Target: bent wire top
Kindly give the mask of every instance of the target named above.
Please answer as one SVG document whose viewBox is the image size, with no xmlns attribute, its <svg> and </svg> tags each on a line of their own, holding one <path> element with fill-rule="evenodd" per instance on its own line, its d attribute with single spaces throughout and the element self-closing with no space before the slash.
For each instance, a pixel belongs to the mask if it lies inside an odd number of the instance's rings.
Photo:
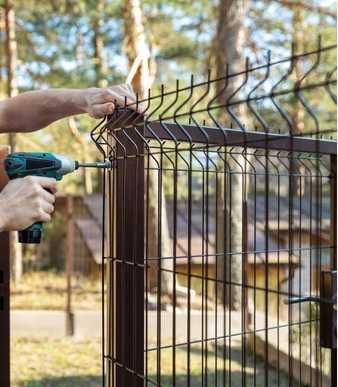
<svg viewBox="0 0 338 387">
<path fill-rule="evenodd" d="M 115 132 L 121 128 L 136 127 L 144 127 L 139 133 L 146 145 L 152 139 L 162 147 L 164 141 L 171 141 L 178 146 L 186 145 L 195 146 L 200 142 L 220 146 L 224 145 L 235 146 L 240 136 L 240 143 L 244 142 L 249 146 L 266 148 L 269 142 L 274 141 L 274 148 L 282 150 L 290 149 L 297 151 L 336 153 L 336 144 L 334 140 L 336 135 L 336 97 L 335 90 L 337 69 L 328 59 L 336 52 L 336 45 L 323 47 L 319 39 L 317 49 L 273 62 L 268 52 L 266 63 L 254 67 L 246 60 L 244 69 L 235 73 L 230 73 L 227 65 L 223 77 L 213 78 L 210 70 L 204 82 L 196 82 L 192 74 L 189 85 L 182 87 L 178 80 L 174 89 L 168 92 L 162 84 L 159 94 L 149 90 L 147 98 L 116 109 L 113 115 L 108 116 L 92 130 L 91 136 L 105 159 L 113 156 L 116 139 Z M 297 138 L 309 138 L 308 142 L 301 141 L 303 147 L 298 149 Z"/>
</svg>

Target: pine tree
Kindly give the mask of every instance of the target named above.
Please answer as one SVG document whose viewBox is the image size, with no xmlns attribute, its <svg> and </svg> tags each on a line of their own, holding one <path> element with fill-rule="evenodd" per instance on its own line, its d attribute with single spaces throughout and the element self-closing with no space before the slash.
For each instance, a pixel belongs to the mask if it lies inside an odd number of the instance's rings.
<svg viewBox="0 0 338 387">
<path fill-rule="evenodd" d="M 219 226 L 217 239 L 218 252 L 224 253 L 223 258 L 218 260 L 220 264 L 218 271 L 221 280 L 227 282 L 227 302 L 230 308 L 234 310 L 239 310 L 241 306 L 242 294 L 242 290 L 241 286 L 230 284 L 242 284 L 244 268 L 241 251 L 243 250 L 242 242 L 243 188 L 243 177 L 241 173 L 234 173 L 229 175 L 225 182 L 224 182 L 219 173 L 219 186 L 223 193 L 219 197 L 219 208 L 222 209 L 218 221 Z M 214 52 L 217 78 L 224 76 L 226 67 L 228 64 L 230 73 L 235 72 L 243 66 L 243 59 L 242 54 L 245 42 L 246 32 L 244 21 L 248 10 L 249 0 L 220 0 L 218 11 L 218 20 L 214 46 L 215 50 Z M 241 81 L 240 77 L 236 77 L 229 84 L 226 90 L 220 95 L 219 100 L 222 105 L 226 106 L 228 99 L 238 88 Z M 230 233 L 224 238 L 224 217 L 228 220 Z M 241 107 L 236 110 L 236 114 L 244 123 L 245 121 Z M 225 195 L 230 196 L 226 203 L 231 203 L 228 209 L 224 207 L 225 199 Z M 231 167 L 234 171 L 238 169 L 238 166 L 230 161 Z M 224 187 L 232 187 L 228 188 L 224 192 Z M 237 125 L 236 121 L 230 123 Z M 237 161 L 243 163 L 242 159 Z M 225 239 L 228 243 L 224 244 Z"/>
<path fill-rule="evenodd" d="M 6 40 L 5 41 L 5 50 L 7 74 L 7 97 L 14 97 L 18 93 L 16 79 L 17 53 L 16 31 L 15 20 L 15 14 L 14 1 L 10 0 L 5 0 L 4 7 L 5 31 Z M 17 241 L 17 232 L 10 232 L 10 246 L 12 277 L 14 282 L 19 282 L 21 279 L 23 270 L 22 255 L 22 247 Z M 9 143 L 11 152 L 15 152 L 17 147 L 17 135 L 13 133 L 9 133 Z"/>
</svg>

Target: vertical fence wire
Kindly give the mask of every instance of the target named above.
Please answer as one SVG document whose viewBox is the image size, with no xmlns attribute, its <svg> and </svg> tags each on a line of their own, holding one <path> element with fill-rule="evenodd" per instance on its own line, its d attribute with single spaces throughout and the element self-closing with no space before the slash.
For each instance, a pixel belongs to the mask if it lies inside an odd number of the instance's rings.
<svg viewBox="0 0 338 387">
<path fill-rule="evenodd" d="M 320 40 L 314 50 L 273 62 L 269 53 L 266 65 L 252 66 L 246 61 L 245 70 L 216 79 L 209 72 L 207 81 L 197 82 L 193 76 L 189 85 L 182 87 L 178 81 L 173 92 L 162 86 L 159 94 L 150 93 L 146 100 L 118 108 L 92 131 L 92 137 L 105 158 L 113 161 L 113 169 L 105 174 L 103 222 L 107 227 L 103 234 L 104 261 L 107 265 L 102 274 L 103 300 L 103 351 L 105 386 L 152 386 L 328 386 L 335 383 L 330 361 L 335 357 L 334 349 L 321 346 L 323 321 L 319 312 L 328 302 L 321 297 L 322 272 L 335 270 L 334 248 L 336 240 L 331 231 L 336 219 L 331 214 L 336 207 L 333 191 L 336 177 L 330 161 L 336 155 L 335 130 L 336 102 L 332 87 L 336 82 L 336 71 L 330 64 L 336 46 L 322 47 Z M 304 73 L 295 77 L 295 63 L 301 63 Z M 297 114 L 303 117 L 297 124 Z"/>
</svg>

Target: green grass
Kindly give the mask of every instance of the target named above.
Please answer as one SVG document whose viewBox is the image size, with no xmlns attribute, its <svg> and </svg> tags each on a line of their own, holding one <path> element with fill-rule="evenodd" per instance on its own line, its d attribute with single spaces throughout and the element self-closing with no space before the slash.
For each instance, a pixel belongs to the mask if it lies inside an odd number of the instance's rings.
<svg viewBox="0 0 338 387">
<path fill-rule="evenodd" d="M 39 272 L 32 272 L 24 274 L 21 282 L 16 285 L 11 285 L 11 309 L 36 309 L 59 310 L 64 310 L 66 303 L 66 276 L 62 273 L 56 273 L 45 271 Z M 101 283 L 99 279 L 93 279 L 83 276 L 74 276 L 72 290 L 73 309 L 82 310 L 99 310 L 101 307 Z"/>
<path fill-rule="evenodd" d="M 101 378 L 101 343 L 99 339 L 95 340 L 77 340 L 73 338 L 53 339 L 27 339 L 22 338 L 12 340 L 12 350 L 11 363 L 12 377 L 11 386 L 16 387 L 71 387 L 69 386 L 97 387 L 102 385 Z"/>
<path fill-rule="evenodd" d="M 200 345 L 191 345 L 190 360 L 190 378 L 191 386 L 198 387 L 203 385 L 215 387 L 230 387 L 242 387 L 242 382 L 246 386 L 255 386 L 254 381 L 256 378 L 256 386 L 264 386 L 265 371 L 264 362 L 259 358 L 256 359 L 256 373 L 254 367 L 254 360 L 253 356 L 247 353 L 246 358 L 247 364 L 245 370 L 245 376 L 242 367 L 242 351 L 240 346 L 236 345 L 232 346 L 231 353 L 231 361 L 229 361 L 229 355 L 228 351 L 224 354 L 223 347 L 215 348 L 214 344 L 209 344 L 208 348 L 205 348 L 203 353 Z M 187 386 L 187 349 L 179 346 L 176 350 L 176 386 L 183 387 Z M 161 384 L 162 387 L 171 387 L 173 383 L 172 349 L 166 349 L 161 351 L 161 371 L 162 369 Z M 152 352 L 148 358 L 149 363 L 148 370 L 151 379 L 156 381 L 156 369 L 157 363 L 156 356 L 156 352 Z M 278 384 L 277 372 L 274 369 L 270 368 L 267 372 L 270 387 Z M 285 387 L 289 386 L 288 379 L 284 373 L 280 372 L 279 387 Z"/>
<path fill-rule="evenodd" d="M 72 338 L 65 338 L 61 339 L 15 339 L 12 343 L 12 387 L 98 387 L 102 385 L 101 374 L 101 343 L 99 339 L 83 340 Z M 207 354 L 208 360 L 207 385 L 212 387 L 221 386 L 229 386 L 229 370 L 231 365 L 231 387 L 242 387 L 242 353 L 238 345 L 232 347 L 231 362 L 229 362 L 228 354 L 223 358 L 223 348 L 219 347 L 216 351 L 214 345 L 209 345 Z M 202 354 L 200 346 L 192 345 L 190 362 L 191 366 L 191 387 L 198 387 L 202 385 L 202 378 L 205 373 L 205 368 L 202 375 Z M 185 387 L 187 383 L 187 350 L 183 346 L 176 349 L 176 387 Z M 168 387 L 173 386 L 172 365 L 172 350 L 162 350 L 161 357 L 161 386 Z M 156 382 L 156 373 L 157 361 L 156 352 L 150 352 L 148 356 L 148 374 L 150 379 Z M 246 386 L 254 386 L 254 379 L 253 356 L 247 356 Z M 256 386 L 264 385 L 264 364 L 261 359 L 256 359 L 257 363 L 256 374 Z M 275 370 L 268 369 L 269 385 L 277 385 L 277 374 Z M 280 386 L 285 387 L 289 385 L 285 374 L 280 373 Z M 224 364 L 226 372 L 222 373 Z M 227 381 L 224 385 L 224 375 Z M 217 372 L 214 371 L 217 365 Z"/>
<path fill-rule="evenodd" d="M 74 338 L 52 339 L 25 339 L 21 338 L 12 340 L 12 387 L 68 387 L 72 386 L 87 387 L 97 387 L 102 386 L 101 375 L 101 341 L 97 339 L 78 340 Z M 191 387 L 201 387 L 203 379 L 206 385 L 214 387 L 223 386 L 229 387 L 229 379 L 231 374 L 231 387 L 242 387 L 243 374 L 242 369 L 242 352 L 240 343 L 233 343 L 231 350 L 231 362 L 228 347 L 224 357 L 223 347 L 216 348 L 211 341 L 203 354 L 200 345 L 191 345 L 190 367 Z M 48 272 L 35 272 L 25 274 L 21 283 L 11 289 L 12 293 L 11 304 L 12 309 L 37 309 L 64 310 L 66 298 L 66 279 L 63 274 Z M 73 309 L 96 310 L 101 308 L 101 286 L 100 281 L 81 277 L 74 278 L 73 285 Z M 253 386 L 255 377 L 257 386 L 264 385 L 265 372 L 264 363 L 259 357 L 255 359 L 248 352 L 245 376 L 247 386 Z M 176 349 L 176 387 L 185 387 L 187 383 L 187 347 L 181 346 Z M 161 386 L 169 387 L 173 385 L 172 349 L 163 349 L 161 353 Z M 148 375 L 151 380 L 156 381 L 158 361 L 156 350 L 148 353 Z M 273 386 L 278 384 L 277 373 L 273 368 L 268 370 L 269 385 Z M 287 377 L 281 371 L 279 383 L 280 387 L 285 387 L 289 385 Z M 256 373 L 254 367 L 254 361 L 256 361 Z M 207 353 L 207 364 L 205 361 Z"/>
</svg>

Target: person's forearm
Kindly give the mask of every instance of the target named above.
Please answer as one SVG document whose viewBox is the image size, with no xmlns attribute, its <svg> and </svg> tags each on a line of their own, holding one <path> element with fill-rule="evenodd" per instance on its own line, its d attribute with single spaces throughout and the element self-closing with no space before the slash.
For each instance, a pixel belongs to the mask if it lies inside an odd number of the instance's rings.
<svg viewBox="0 0 338 387">
<path fill-rule="evenodd" d="M 52 89 L 48 90 L 35 91 L 23 93 L 13 98 L 0 102 L 0 131 L 6 132 L 10 131 L 17 132 L 21 132 L 37 130 L 47 126 L 51 123 L 65 117 L 86 112 L 86 99 L 84 90 L 70 89 Z"/>
<path fill-rule="evenodd" d="M 86 113 L 95 118 L 102 118 L 113 113 L 115 105 L 119 105 L 123 106 L 126 102 L 134 109 L 140 111 L 144 111 L 141 106 L 135 103 L 135 95 L 132 90 L 128 85 L 117 85 L 107 88 L 67 89 L 55 89 L 27 92 L 4 101 L 0 101 L 0 132 L 27 132 L 41 129 L 62 118 L 78 114 Z"/>
</svg>

